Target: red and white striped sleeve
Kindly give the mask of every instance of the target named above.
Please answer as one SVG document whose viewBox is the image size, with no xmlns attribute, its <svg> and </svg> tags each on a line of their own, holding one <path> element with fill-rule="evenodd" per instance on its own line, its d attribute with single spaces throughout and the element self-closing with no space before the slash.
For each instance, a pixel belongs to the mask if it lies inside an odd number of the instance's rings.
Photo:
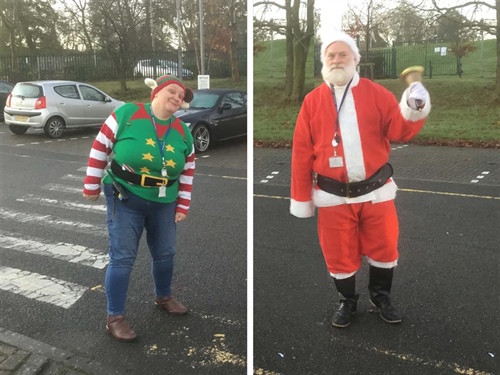
<svg viewBox="0 0 500 375">
<path fill-rule="evenodd" d="M 180 175 L 179 180 L 179 190 L 178 194 L 176 211 L 187 215 L 189 208 L 191 200 L 191 195 L 193 183 L 193 179 L 195 170 L 195 157 L 194 146 L 192 146 L 190 154 L 186 158 L 186 162 L 183 170 Z"/>
<path fill-rule="evenodd" d="M 84 186 L 83 193 L 87 195 L 98 195 L 101 191 L 101 181 L 108 163 L 108 157 L 112 151 L 115 143 L 118 125 L 114 111 L 105 121 L 94 141 L 91 149 L 88 161 L 86 176 L 84 179 Z"/>
</svg>

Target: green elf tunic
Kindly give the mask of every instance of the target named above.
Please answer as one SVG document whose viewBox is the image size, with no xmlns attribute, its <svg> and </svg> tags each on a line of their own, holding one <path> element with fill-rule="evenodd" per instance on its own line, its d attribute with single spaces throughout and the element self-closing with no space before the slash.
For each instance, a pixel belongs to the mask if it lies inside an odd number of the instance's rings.
<svg viewBox="0 0 500 375">
<path fill-rule="evenodd" d="M 84 181 L 84 194 L 95 194 L 100 191 L 101 178 L 104 184 L 112 184 L 112 178 L 104 172 L 109 155 L 114 152 L 113 160 L 130 172 L 141 175 L 160 177 L 163 165 L 161 148 L 163 148 L 163 157 L 169 180 L 175 180 L 174 184 L 167 187 L 165 196 L 160 196 L 158 187 L 147 187 L 132 184 L 120 178 L 109 171 L 122 186 L 137 196 L 150 201 L 165 203 L 171 203 L 177 201 L 177 211 L 187 213 L 191 197 L 192 183 L 195 168 L 193 140 L 192 136 L 187 125 L 174 116 L 167 120 L 151 119 L 150 104 L 126 103 L 114 111 L 105 122 L 93 145 L 89 159 L 86 177 Z"/>
</svg>

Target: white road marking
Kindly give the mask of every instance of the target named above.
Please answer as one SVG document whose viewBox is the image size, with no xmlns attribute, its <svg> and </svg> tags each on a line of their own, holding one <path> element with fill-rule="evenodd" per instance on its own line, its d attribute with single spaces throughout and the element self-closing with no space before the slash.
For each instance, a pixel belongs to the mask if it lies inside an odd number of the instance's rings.
<svg viewBox="0 0 500 375">
<path fill-rule="evenodd" d="M 482 179 L 487 176 L 490 172 L 491 171 L 484 171 L 479 175 L 474 178 L 476 179 L 471 180 L 470 183 L 477 183 Z"/>
<path fill-rule="evenodd" d="M 39 255 L 70 262 L 103 270 L 109 261 L 108 256 L 103 254 L 95 249 L 73 244 L 60 242 L 58 243 L 50 243 L 33 237 L 31 238 L 25 237 L 20 239 L 18 235 L 12 233 L 6 234 L 0 233 L 0 247 L 26 253 Z"/>
<path fill-rule="evenodd" d="M 23 223 L 31 222 L 38 225 L 49 226 L 53 228 L 63 229 L 86 234 L 97 235 L 101 235 L 105 236 L 107 232 L 104 227 L 86 223 L 59 219 L 49 215 L 40 215 L 33 213 L 29 213 L 29 214 L 6 209 L 0 207 L 0 218 L 4 218 Z"/>
<path fill-rule="evenodd" d="M 59 179 L 74 181 L 77 181 L 82 183 L 83 185 L 84 176 L 78 175 L 77 175 L 68 174 L 63 176 Z"/>
<path fill-rule="evenodd" d="M 81 298 L 88 288 L 80 285 L 40 274 L 9 267 L 0 267 L 0 289 L 33 299 L 38 301 L 50 303 L 66 309 L 72 306 L 77 300 Z"/>
<path fill-rule="evenodd" d="M 71 187 L 66 185 L 58 184 L 48 184 L 41 186 L 41 189 L 53 191 L 57 191 L 63 193 L 77 193 L 81 195 L 83 190 L 83 186 L 81 187 Z"/>
<path fill-rule="evenodd" d="M 53 207 L 90 212 L 106 213 L 106 205 L 88 204 L 78 203 L 70 201 L 65 201 L 40 197 L 30 194 L 29 194 L 17 199 L 17 201 L 21 202 L 32 203 L 41 205 L 46 206 Z"/>
</svg>

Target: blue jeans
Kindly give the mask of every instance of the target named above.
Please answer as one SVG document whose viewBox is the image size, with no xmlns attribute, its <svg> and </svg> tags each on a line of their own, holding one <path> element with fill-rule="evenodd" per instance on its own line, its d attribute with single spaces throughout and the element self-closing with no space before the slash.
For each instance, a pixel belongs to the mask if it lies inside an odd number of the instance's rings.
<svg viewBox="0 0 500 375">
<path fill-rule="evenodd" d="M 105 287 L 107 298 L 107 315 L 124 315 L 127 295 L 131 272 L 138 253 L 139 242 L 144 229 L 146 229 L 148 245 L 152 260 L 152 274 L 155 288 L 154 290 L 156 297 L 170 297 L 174 263 L 176 230 L 175 216 L 176 202 L 166 204 L 145 200 L 129 192 L 129 199 L 123 202 L 113 196 L 112 185 L 104 184 L 104 191 L 107 207 L 107 223 L 109 235 L 109 255 L 110 259 L 105 278 Z"/>
</svg>

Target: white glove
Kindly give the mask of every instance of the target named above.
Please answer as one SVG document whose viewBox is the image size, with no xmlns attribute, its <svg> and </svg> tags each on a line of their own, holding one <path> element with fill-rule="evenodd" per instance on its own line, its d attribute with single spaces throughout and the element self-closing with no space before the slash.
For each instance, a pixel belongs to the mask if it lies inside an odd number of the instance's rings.
<svg viewBox="0 0 500 375">
<path fill-rule="evenodd" d="M 429 95 L 427 91 L 421 82 L 415 82 L 410 86 L 408 90 L 407 101 L 408 106 L 415 110 L 421 111 L 424 107 L 427 99 Z"/>
</svg>

